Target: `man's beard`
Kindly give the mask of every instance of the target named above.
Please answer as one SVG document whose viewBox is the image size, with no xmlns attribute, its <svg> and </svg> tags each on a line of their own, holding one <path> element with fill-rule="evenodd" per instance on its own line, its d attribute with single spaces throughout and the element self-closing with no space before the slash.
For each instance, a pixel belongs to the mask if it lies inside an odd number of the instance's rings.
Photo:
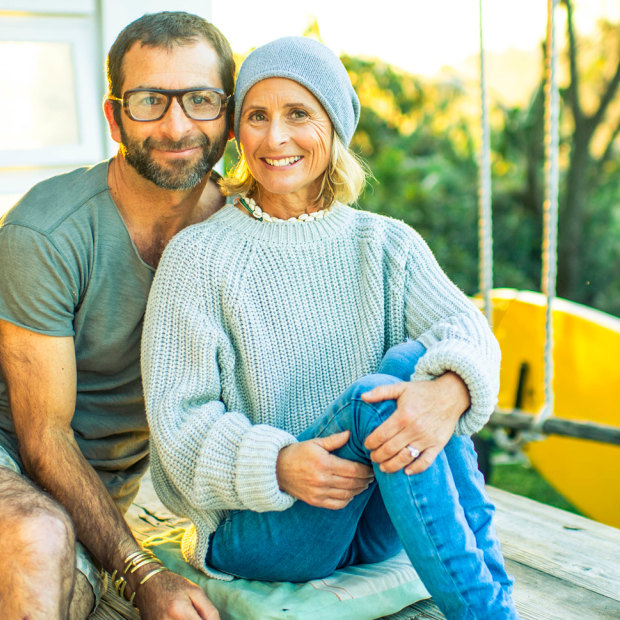
<svg viewBox="0 0 620 620">
<path fill-rule="evenodd" d="M 139 174 L 159 187 L 168 190 L 185 190 L 193 188 L 202 181 L 205 175 L 211 171 L 213 167 L 222 156 L 227 142 L 225 133 L 215 142 L 211 142 L 207 136 L 201 133 L 199 137 L 189 137 L 179 141 L 160 141 L 154 142 L 151 137 L 147 138 L 142 142 L 130 139 L 121 125 L 120 130 L 122 142 L 121 151 L 127 161 Z M 180 159 L 176 161 L 170 161 L 167 166 L 159 165 L 152 157 L 153 148 L 164 150 L 182 150 L 196 147 L 200 147 L 202 151 L 202 156 L 197 162 L 193 163 Z"/>
</svg>

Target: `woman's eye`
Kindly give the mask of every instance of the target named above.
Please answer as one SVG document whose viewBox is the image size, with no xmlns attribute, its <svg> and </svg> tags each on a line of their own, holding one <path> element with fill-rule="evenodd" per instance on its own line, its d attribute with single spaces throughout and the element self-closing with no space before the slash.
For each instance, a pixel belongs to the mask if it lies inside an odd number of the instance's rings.
<svg viewBox="0 0 620 620">
<path fill-rule="evenodd" d="M 308 115 L 306 111 L 301 109 L 294 109 L 296 110 L 292 110 L 291 114 L 294 119 L 299 119 L 306 118 Z"/>
<path fill-rule="evenodd" d="M 265 120 L 265 116 L 264 113 L 260 112 L 253 112 L 248 117 L 250 121 L 257 121 L 259 122 Z"/>
</svg>

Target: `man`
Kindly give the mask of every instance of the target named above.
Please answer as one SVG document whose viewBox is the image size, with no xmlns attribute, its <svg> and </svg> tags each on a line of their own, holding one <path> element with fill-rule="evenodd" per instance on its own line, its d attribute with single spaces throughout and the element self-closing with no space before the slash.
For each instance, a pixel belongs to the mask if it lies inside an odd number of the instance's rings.
<svg viewBox="0 0 620 620">
<path fill-rule="evenodd" d="M 199 17 L 180 12 L 165 12 L 141 17 L 122 31 L 108 55 L 109 94 L 103 106 L 113 139 L 120 145 L 118 154 L 109 161 L 53 178 L 34 187 L 0 222 L 0 364 L 3 376 L 0 386 L 0 605 L 2 618 L 86 618 L 102 590 L 97 564 L 113 575 L 117 591 L 138 606 L 143 619 L 181 618 L 214 620 L 220 616 L 198 586 L 163 568 L 139 548 L 122 516 L 131 503 L 148 463 L 148 439 L 139 372 L 139 348 L 143 315 L 154 270 L 168 241 L 178 230 L 207 218 L 224 203 L 210 169 L 221 157 L 229 135 L 227 105 L 233 89 L 234 63 L 230 46 L 216 28 Z M 94 565 L 76 539 L 95 557 Z"/>
</svg>

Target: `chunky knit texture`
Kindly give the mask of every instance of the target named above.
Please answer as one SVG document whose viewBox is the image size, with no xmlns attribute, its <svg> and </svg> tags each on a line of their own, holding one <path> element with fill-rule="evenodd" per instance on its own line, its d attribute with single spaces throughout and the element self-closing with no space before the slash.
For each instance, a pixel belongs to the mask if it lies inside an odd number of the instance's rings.
<svg viewBox="0 0 620 620">
<path fill-rule="evenodd" d="M 143 335 L 142 366 L 148 420 L 151 428 L 151 463 L 154 485 L 164 504 L 177 514 L 189 517 L 194 525 L 186 534 L 182 546 L 186 559 L 212 577 L 230 578 L 204 565 L 209 536 L 231 509 L 262 511 L 285 510 L 296 500 L 278 489 L 276 462 L 279 450 L 288 445 L 354 380 L 375 370 L 387 348 L 409 337 L 419 339 L 427 349 L 411 380 L 429 380 L 451 369 L 461 376 L 469 388 L 472 406 L 460 419 L 456 433 L 473 433 L 483 426 L 495 406 L 499 381 L 499 347 L 482 314 L 448 279 L 419 235 L 401 222 L 336 204 L 328 216 L 314 222 L 270 223 L 255 220 L 229 204 L 205 222 L 182 231 L 170 243 L 158 268 L 148 304 Z"/>
</svg>

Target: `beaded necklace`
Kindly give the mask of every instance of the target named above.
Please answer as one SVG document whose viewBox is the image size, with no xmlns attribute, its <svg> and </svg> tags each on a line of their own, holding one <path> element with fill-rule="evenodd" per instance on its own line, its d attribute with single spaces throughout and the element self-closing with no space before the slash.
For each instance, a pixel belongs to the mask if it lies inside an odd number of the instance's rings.
<svg viewBox="0 0 620 620">
<path fill-rule="evenodd" d="M 253 217 L 260 221 L 275 222 L 307 222 L 323 218 L 331 210 L 331 206 L 312 213 L 303 213 L 297 217 L 292 217 L 285 220 L 269 214 L 262 210 L 253 198 L 242 197 L 238 197 L 234 199 L 234 204 L 243 206 Z"/>
</svg>

